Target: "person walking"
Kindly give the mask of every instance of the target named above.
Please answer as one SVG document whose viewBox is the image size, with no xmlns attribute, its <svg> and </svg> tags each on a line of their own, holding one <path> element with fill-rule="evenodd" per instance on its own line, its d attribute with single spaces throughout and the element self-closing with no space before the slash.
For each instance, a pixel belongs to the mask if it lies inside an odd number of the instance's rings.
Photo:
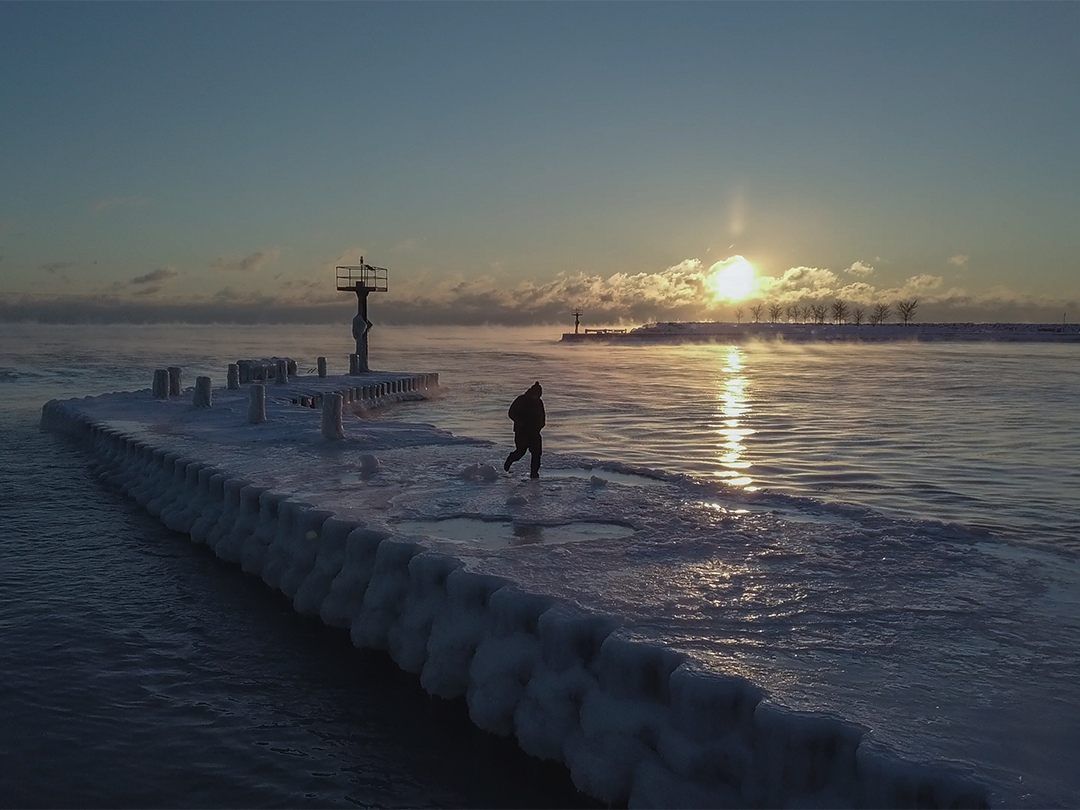
<svg viewBox="0 0 1080 810">
<path fill-rule="evenodd" d="M 515 399 L 509 408 L 508 415 L 514 424 L 515 450 L 509 454 L 504 464 L 504 470 L 509 472 L 512 464 L 524 457 L 526 452 L 531 452 L 531 478 L 539 478 L 542 450 L 541 431 L 547 422 L 542 396 L 542 388 L 538 380 L 526 391 Z"/>
</svg>

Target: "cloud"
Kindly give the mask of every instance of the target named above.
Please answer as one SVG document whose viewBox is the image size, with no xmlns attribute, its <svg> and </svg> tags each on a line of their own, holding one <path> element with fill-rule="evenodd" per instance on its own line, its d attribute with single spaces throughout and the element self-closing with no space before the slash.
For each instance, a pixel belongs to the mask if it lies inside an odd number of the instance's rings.
<svg viewBox="0 0 1080 810">
<path fill-rule="evenodd" d="M 54 274 L 62 270 L 74 267 L 76 263 L 68 261 L 64 261 L 60 262 L 49 262 L 38 265 L 38 269 L 47 273 Z"/>
<path fill-rule="evenodd" d="M 870 264 L 857 260 L 850 265 L 844 272 L 860 277 L 867 277 L 875 273 L 875 268 Z"/>
<path fill-rule="evenodd" d="M 276 261 L 280 254 L 280 250 L 276 249 L 260 250 L 239 258 L 232 258 L 220 257 L 210 264 L 211 268 L 228 272 L 257 272 L 265 266 Z"/>
<path fill-rule="evenodd" d="M 943 283 L 943 277 L 927 274 L 922 274 L 913 276 L 906 280 L 904 288 L 913 293 L 925 293 L 940 288 Z"/>
<path fill-rule="evenodd" d="M 588 325 L 623 323 L 632 325 L 651 321 L 731 319 L 735 304 L 715 302 L 706 283 L 716 264 L 706 267 L 698 258 L 688 258 L 661 270 L 603 275 L 584 272 L 563 273 L 545 280 L 509 281 L 502 275 L 470 276 L 407 274 L 391 279 L 391 291 L 373 302 L 372 317 L 376 324 L 408 324 L 513 325 L 566 323 L 573 308 L 582 307 Z M 0 295 L 0 320 L 36 320 L 70 322 L 130 322 L 341 323 L 345 330 L 355 310 L 355 300 L 334 290 L 332 267 L 321 266 L 307 276 L 288 278 L 270 288 L 241 283 L 182 298 L 175 295 L 156 297 L 174 275 L 165 267 L 95 295 Z M 913 297 L 920 299 L 920 320 L 1027 320 L 1060 322 L 1062 311 L 1080 312 L 1076 301 L 1030 296 L 1000 287 L 980 294 L 947 285 L 941 275 L 915 274 L 893 286 L 882 286 L 822 267 L 797 266 L 773 277 L 761 277 L 761 301 L 783 305 L 827 303 L 840 299 L 857 308 Z"/>
<path fill-rule="evenodd" d="M 142 208 L 150 202 L 147 198 L 137 195 L 102 198 L 91 203 L 91 209 L 96 213 L 101 213 L 118 208 Z"/>
<path fill-rule="evenodd" d="M 174 268 L 169 266 L 158 268 L 145 274 L 131 279 L 127 284 L 134 285 L 144 285 L 158 283 L 167 281 L 179 275 L 178 271 Z"/>
<path fill-rule="evenodd" d="M 800 266 L 788 269 L 779 278 L 767 277 L 762 278 L 760 286 L 762 297 L 778 299 L 778 303 L 793 303 L 802 299 L 817 300 L 833 296 L 839 280 L 835 273 L 826 268 Z"/>
<path fill-rule="evenodd" d="M 965 254 L 957 254 L 948 258 L 947 262 L 952 265 L 959 267 L 966 267 L 970 257 Z"/>
</svg>

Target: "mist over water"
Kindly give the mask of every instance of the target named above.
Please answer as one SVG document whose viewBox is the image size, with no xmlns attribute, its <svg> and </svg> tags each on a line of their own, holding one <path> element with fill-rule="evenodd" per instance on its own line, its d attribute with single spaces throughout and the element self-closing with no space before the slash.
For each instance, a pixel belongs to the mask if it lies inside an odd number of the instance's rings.
<svg viewBox="0 0 1080 810">
<path fill-rule="evenodd" d="M 537 778 L 521 761 L 486 769 L 483 758 L 505 756 L 469 731 L 463 718 L 433 707 L 414 684 L 381 659 L 352 651 L 345 637 L 301 619 L 265 589 L 158 524 L 87 476 L 84 458 L 62 440 L 36 430 L 40 405 L 48 399 L 148 387 L 153 367 L 183 365 L 186 385 L 205 372 L 223 385 L 225 364 L 241 357 L 290 355 L 305 369 L 327 354 L 332 372 L 344 370 L 351 342 L 347 327 L 91 327 L 8 325 L 0 342 L 0 421 L 6 462 L 0 468 L 5 530 L 0 543 L 7 578 L 0 594 L 0 619 L 14 664 L 0 694 L 0 714 L 15 720 L 0 731 L 0 755 L 16 766 L 0 774 L 0 794 L 21 805 L 511 804 L 515 780 Z M 1004 695 L 1013 676 L 1031 670 L 1025 701 L 1057 689 L 1048 715 L 1066 717 L 1077 708 L 1065 675 L 1076 661 L 1075 595 L 1031 574 L 1036 560 L 1075 564 L 1078 542 L 1080 347 L 1015 344 L 740 345 L 648 346 L 559 345 L 558 330 L 375 328 L 371 365 L 388 370 L 440 372 L 446 395 L 434 401 L 403 404 L 373 418 L 424 421 L 498 443 L 481 454 L 500 459 L 510 447 L 509 401 L 535 380 L 543 382 L 549 425 L 545 432 L 546 472 L 554 474 L 557 454 L 657 469 L 715 483 L 718 492 L 794 515 L 839 515 L 850 506 L 880 510 L 882 522 L 956 522 L 1016 575 L 1016 590 L 1034 593 L 1045 621 L 1027 631 L 1029 647 L 1015 646 L 1003 624 L 1000 648 L 976 659 L 983 670 L 997 661 L 1010 672 L 999 685 Z M 531 791 L 539 805 L 578 801 L 564 784 Z M 1050 740 L 1076 739 L 1076 732 L 1043 724 L 1038 733 Z M 1053 770 L 1046 762 L 1028 762 L 1016 755 L 1016 773 Z"/>
<path fill-rule="evenodd" d="M 1080 522 L 1074 494 L 1080 490 L 1080 445 L 1074 438 L 1080 422 L 1080 348 L 1068 345 L 899 343 L 858 345 L 761 343 L 671 346 L 565 345 L 557 342 L 559 327 L 519 329 L 377 327 L 373 334 L 372 367 L 393 370 L 437 370 L 448 392 L 438 401 L 402 406 L 386 417 L 429 421 L 458 433 L 506 443 L 511 435 L 506 409 L 511 399 L 538 378 L 544 383 L 549 419 L 544 449 L 692 475 L 737 487 L 868 506 L 913 518 L 952 521 L 1002 534 L 1011 542 L 1080 551 Z M 0 341 L 0 397 L 28 413 L 48 398 L 147 387 L 153 368 L 171 363 L 185 367 L 187 385 L 204 372 L 223 384 L 225 364 L 239 357 L 279 354 L 299 357 L 302 367 L 313 367 L 316 355 L 328 355 L 331 371 L 346 368 L 351 339 L 345 326 L 47 326 L 11 323 Z"/>
</svg>

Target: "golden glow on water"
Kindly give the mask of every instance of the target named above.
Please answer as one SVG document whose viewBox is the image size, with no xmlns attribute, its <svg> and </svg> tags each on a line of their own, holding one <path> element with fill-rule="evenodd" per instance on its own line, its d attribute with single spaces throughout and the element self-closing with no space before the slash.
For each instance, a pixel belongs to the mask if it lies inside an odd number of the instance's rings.
<svg viewBox="0 0 1080 810">
<path fill-rule="evenodd" d="M 747 395 L 749 379 L 744 372 L 744 359 L 742 349 L 736 346 L 727 347 L 718 396 L 721 418 L 717 432 L 720 437 L 717 459 L 722 469 L 714 474 L 729 484 L 750 491 L 758 490 L 748 472 L 752 465 L 747 456 L 745 440 L 756 431 L 745 426 L 745 416 L 751 411 Z"/>
<path fill-rule="evenodd" d="M 744 257 L 736 255 L 715 264 L 711 267 L 711 273 L 704 282 L 716 301 L 737 302 L 745 300 L 753 295 L 757 288 L 756 271 L 752 264 Z"/>
</svg>

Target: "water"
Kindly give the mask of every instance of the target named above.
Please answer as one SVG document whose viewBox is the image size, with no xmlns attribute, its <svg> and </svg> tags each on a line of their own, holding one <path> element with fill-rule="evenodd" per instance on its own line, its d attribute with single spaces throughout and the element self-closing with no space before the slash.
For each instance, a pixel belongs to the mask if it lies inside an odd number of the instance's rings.
<svg viewBox="0 0 1080 810">
<path fill-rule="evenodd" d="M 0 754 L 0 803 L 26 805 L 495 804 L 581 802 L 564 783 L 469 728 L 460 710 L 431 701 L 380 657 L 355 652 L 341 635 L 299 618 L 262 586 L 175 535 L 86 477 L 83 459 L 62 441 L 35 430 L 38 408 L 48 398 L 148 386 L 152 368 L 169 363 L 220 379 L 227 360 L 276 353 L 309 359 L 324 353 L 340 368 L 350 347 L 346 330 L 314 327 L 55 327 L 8 325 L 0 342 L 0 424 L 3 435 L 0 620 L 11 665 L 0 690 Z M 440 371 L 448 394 L 437 401 L 402 405 L 382 417 L 420 420 L 510 446 L 506 405 L 536 378 L 544 383 L 549 419 L 544 451 L 626 463 L 716 482 L 718 495 L 734 491 L 748 509 L 783 509 L 786 515 L 842 523 L 847 504 L 877 510 L 882 521 L 959 523 L 1016 581 L 1001 580 L 1004 601 L 1023 593 L 1025 628 L 1014 627 L 1008 604 L 989 606 L 982 614 L 1001 625 L 989 648 L 946 657 L 948 679 L 1002 669 L 984 711 L 1015 713 L 1008 721 L 1031 744 L 1001 748 L 1018 777 L 1039 783 L 1034 796 L 1051 804 L 1070 794 L 1059 767 L 1035 757 L 1080 737 L 1080 708 L 1068 674 L 1080 666 L 1075 590 L 1078 541 L 1080 347 L 995 344 L 660 346 L 563 346 L 552 341 L 553 330 L 376 330 L 372 360 L 378 368 Z M 1043 698 L 1060 725 L 1024 725 L 1025 707 Z M 997 689 L 1024 678 L 1017 706 L 1001 708 Z M 894 691 L 933 689 L 938 675 Z M 928 562 L 949 560 L 949 553 L 927 553 Z M 543 787 L 518 791 L 521 779 Z"/>
</svg>

